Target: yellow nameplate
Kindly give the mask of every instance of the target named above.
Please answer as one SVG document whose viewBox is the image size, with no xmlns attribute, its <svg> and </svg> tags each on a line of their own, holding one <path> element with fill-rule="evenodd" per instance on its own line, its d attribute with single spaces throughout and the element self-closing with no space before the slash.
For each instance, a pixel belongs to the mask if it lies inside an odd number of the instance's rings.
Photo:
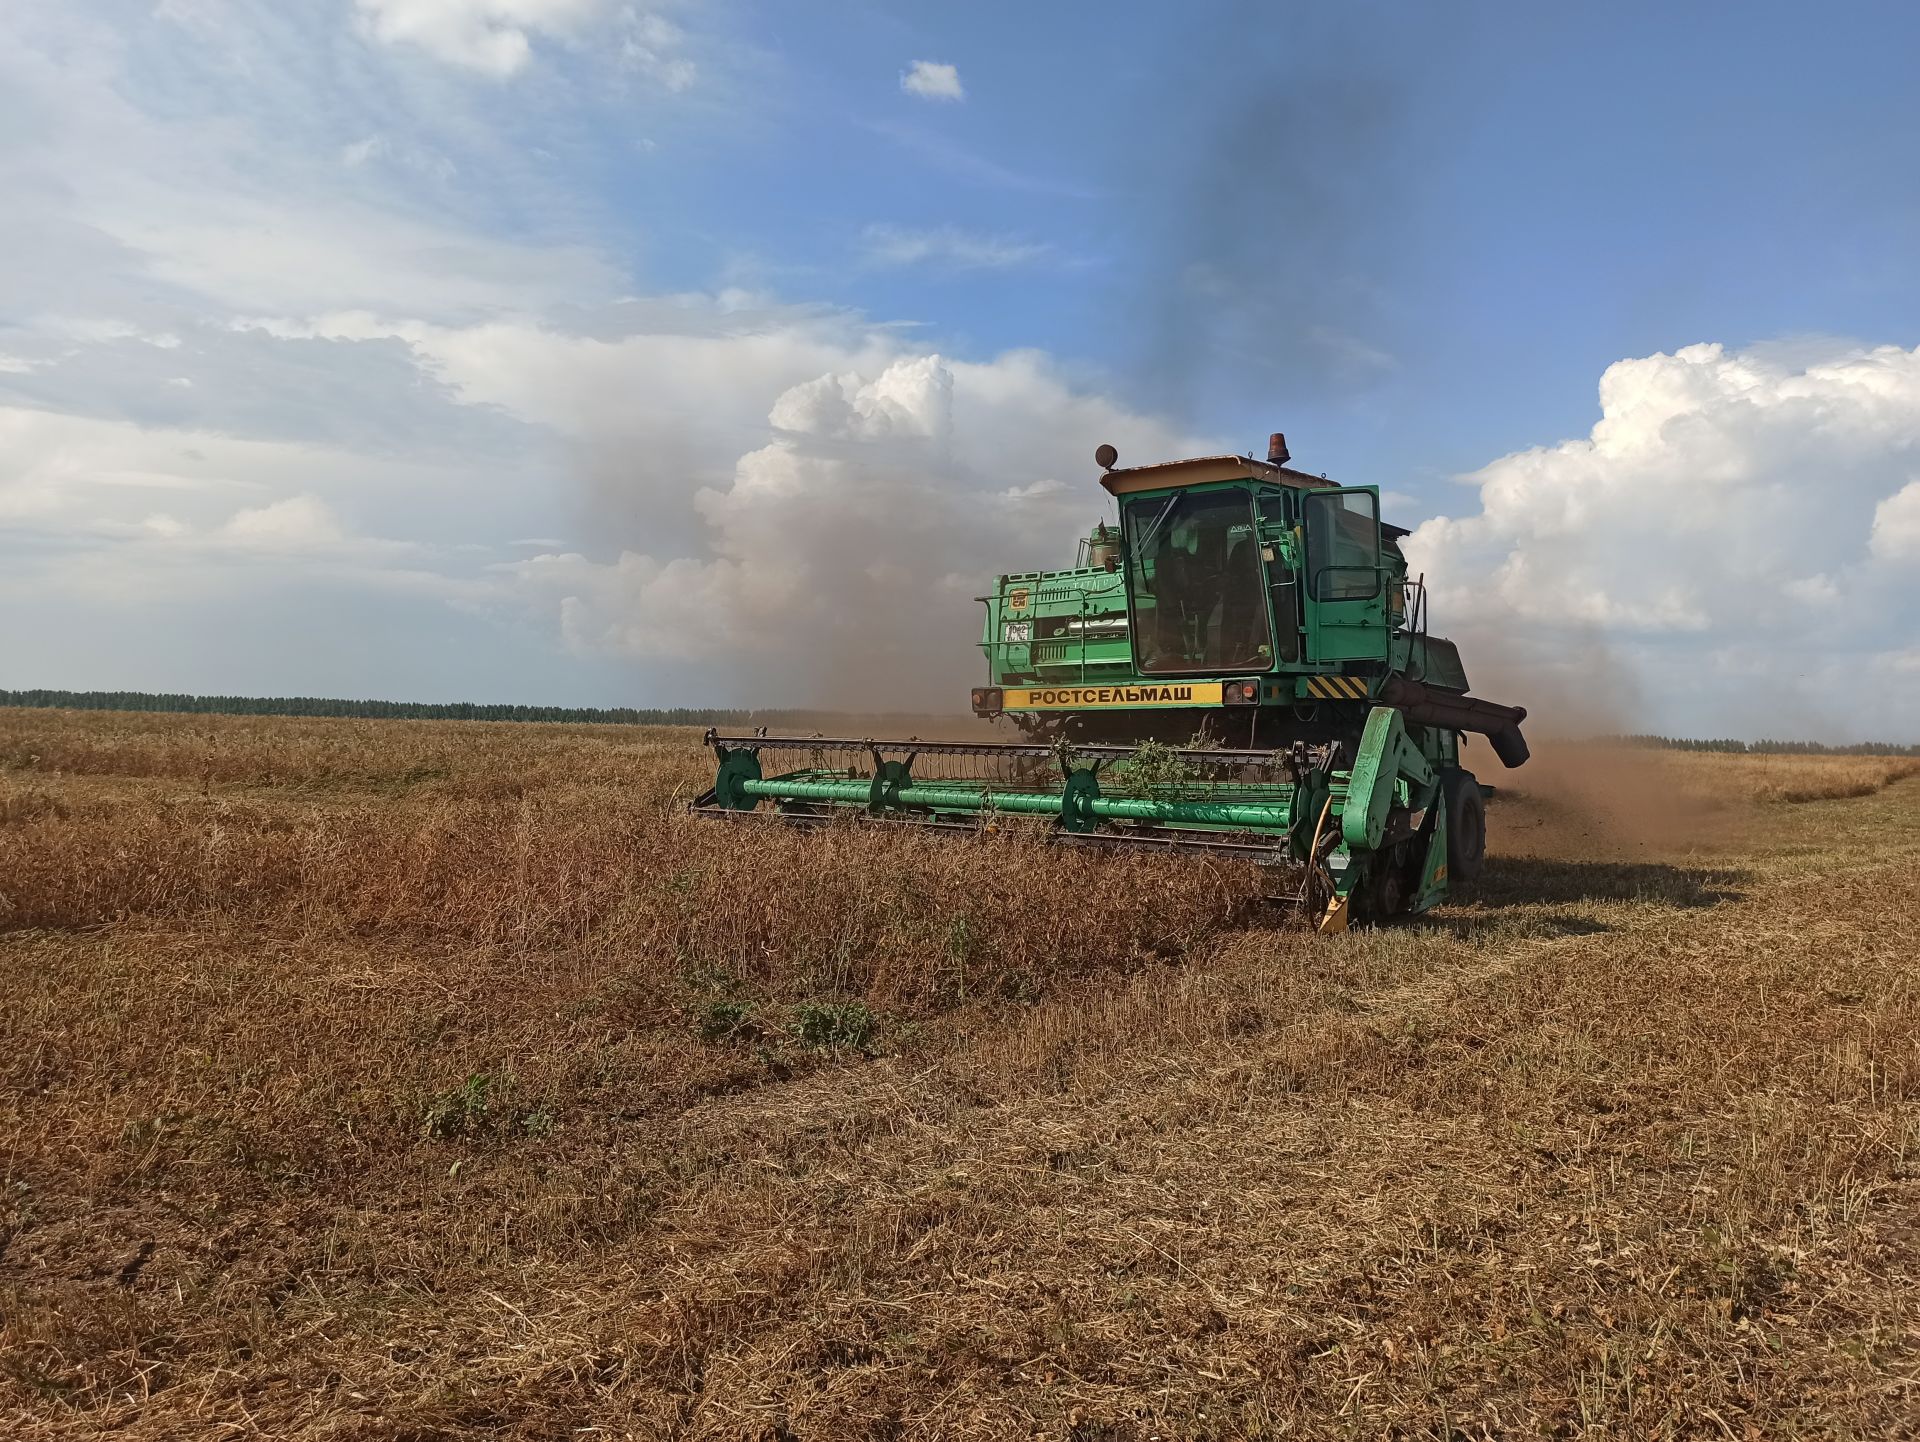
<svg viewBox="0 0 1920 1442">
<path fill-rule="evenodd" d="M 1009 689 L 1003 693 L 1004 710 L 1065 709 L 1083 709 L 1105 707 L 1206 706 L 1222 705 L 1222 682 L 1180 682 L 1130 685 L 1057 687 Z"/>
</svg>

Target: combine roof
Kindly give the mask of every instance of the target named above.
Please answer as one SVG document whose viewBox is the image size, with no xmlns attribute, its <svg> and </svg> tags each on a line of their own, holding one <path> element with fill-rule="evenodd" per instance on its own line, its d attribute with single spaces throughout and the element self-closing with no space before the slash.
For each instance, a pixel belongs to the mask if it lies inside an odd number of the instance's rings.
<svg viewBox="0 0 1920 1442">
<path fill-rule="evenodd" d="M 1117 496 L 1143 491 L 1175 488 L 1233 479 L 1254 479 L 1306 489 L 1334 488 L 1337 483 L 1283 466 L 1278 466 L 1246 456 L 1219 455 L 1107 470 L 1101 477 L 1101 484 L 1112 494 Z"/>
</svg>

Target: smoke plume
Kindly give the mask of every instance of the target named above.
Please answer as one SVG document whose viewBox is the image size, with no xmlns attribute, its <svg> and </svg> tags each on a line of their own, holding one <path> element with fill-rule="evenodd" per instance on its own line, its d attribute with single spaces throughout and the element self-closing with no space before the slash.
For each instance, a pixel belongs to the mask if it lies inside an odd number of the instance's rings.
<svg viewBox="0 0 1920 1442">
<path fill-rule="evenodd" d="M 1144 82 L 1186 98 L 1179 117 L 1144 146 L 1136 132 L 1115 164 L 1146 242 L 1139 270 L 1128 277 L 1142 391 L 1178 415 L 1224 405 L 1256 406 L 1262 416 L 1361 388 L 1393 368 L 1393 287 L 1418 245 L 1419 177 L 1429 164 L 1417 111 L 1424 80 L 1458 36 L 1444 27 L 1439 11 L 1397 9 L 1387 29 L 1361 5 L 1291 9 L 1238 4 L 1212 10 L 1201 21 L 1181 11 L 1179 44 L 1163 48 L 1174 60 Z"/>
</svg>

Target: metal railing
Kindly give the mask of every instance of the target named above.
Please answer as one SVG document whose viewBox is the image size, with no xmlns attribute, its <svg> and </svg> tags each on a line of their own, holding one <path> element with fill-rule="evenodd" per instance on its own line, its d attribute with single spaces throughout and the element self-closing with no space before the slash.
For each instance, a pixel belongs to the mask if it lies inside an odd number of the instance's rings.
<svg viewBox="0 0 1920 1442">
<path fill-rule="evenodd" d="M 982 649 L 989 663 L 989 681 L 1003 675 L 1011 666 L 1013 649 L 1025 648 L 1028 662 L 1021 670 L 1037 673 L 1041 663 L 1037 656 L 1042 646 L 1059 646 L 1064 651 L 1077 646 L 1077 659 L 1074 663 L 1081 684 L 1088 680 L 1089 644 L 1098 638 L 1090 634 L 1089 623 L 1094 611 L 1085 589 L 1061 581 L 1047 587 L 1035 581 L 1024 585 L 1030 594 L 1025 616 L 1009 615 L 1004 601 L 1008 591 L 1022 586 L 1011 582 L 995 595 L 976 597 L 987 609 L 990 624 L 998 624 L 998 632 L 982 642 Z M 1040 635 L 1041 620 L 1058 621 L 1061 617 L 1055 608 L 1069 595 L 1076 601 L 1076 613 L 1069 618 L 1065 634 Z M 1004 638 L 1007 624 L 1023 622 L 1030 627 L 1027 641 L 1009 641 Z M 1126 619 L 1123 611 L 1120 616 L 1124 636 Z M 994 603 L 1002 603 L 996 619 Z M 1048 608 L 1052 613 L 1043 618 L 1040 612 Z"/>
</svg>

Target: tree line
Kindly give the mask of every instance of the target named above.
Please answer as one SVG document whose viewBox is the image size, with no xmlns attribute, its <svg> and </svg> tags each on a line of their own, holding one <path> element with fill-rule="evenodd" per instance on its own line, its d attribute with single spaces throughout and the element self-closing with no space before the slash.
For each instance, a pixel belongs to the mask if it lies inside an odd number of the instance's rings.
<svg viewBox="0 0 1920 1442">
<path fill-rule="evenodd" d="M 1812 754 L 1882 756 L 1920 756 L 1920 746 L 1877 742 L 1831 745 L 1819 742 L 1764 739 L 1751 742 L 1728 738 L 1693 739 L 1644 734 L 1634 734 L 1609 738 L 1622 744 L 1669 750 L 1763 755 L 1768 754 Z"/>
<path fill-rule="evenodd" d="M 582 707 L 496 703 L 434 703 L 315 697 L 259 697 L 125 691 L 73 691 L 53 689 L 0 689 L 0 706 L 89 710 L 274 716 L 497 721 L 686 726 L 813 724 L 823 719 L 820 712 L 794 709 Z M 1650 734 L 1631 734 L 1605 738 L 1620 744 L 1670 750 L 1754 754 L 1816 754 L 1920 757 L 1920 746 L 1876 742 L 1834 745 L 1814 741 L 1677 738 Z"/>
<path fill-rule="evenodd" d="M 305 717 L 331 717 L 662 725 L 757 725 L 797 721 L 808 713 L 730 708 L 695 708 L 575 707 L 497 703 L 430 703 L 318 697 L 260 697 L 126 691 L 74 691 L 51 689 L 0 689 L 0 706 L 88 710 Z"/>
</svg>

